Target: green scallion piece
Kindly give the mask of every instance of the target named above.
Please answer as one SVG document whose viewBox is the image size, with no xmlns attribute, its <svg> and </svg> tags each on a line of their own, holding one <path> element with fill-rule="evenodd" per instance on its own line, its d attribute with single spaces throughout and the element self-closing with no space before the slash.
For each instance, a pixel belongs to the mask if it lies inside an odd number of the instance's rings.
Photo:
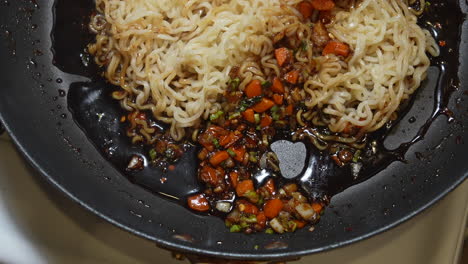
<svg viewBox="0 0 468 264">
<path fill-rule="evenodd" d="M 257 219 L 256 215 L 250 214 L 252 215 L 246 216 L 244 216 L 240 218 L 242 222 L 251 223 L 257 223 Z"/>
<path fill-rule="evenodd" d="M 260 114 L 256 113 L 255 115 L 254 113 L 255 123 L 260 123 Z"/>
<path fill-rule="evenodd" d="M 257 152 L 249 152 L 249 161 L 256 163 L 258 160 L 258 156 Z"/>
<path fill-rule="evenodd" d="M 292 232 L 294 232 L 297 228 L 297 224 L 293 221 L 289 221 L 288 224 L 289 227 Z"/>
<path fill-rule="evenodd" d="M 262 87 L 265 88 L 270 88 L 272 85 L 273 84 L 269 81 L 265 81 L 261 83 Z"/>
<path fill-rule="evenodd" d="M 308 47 L 308 43 L 306 41 L 302 41 L 302 49 L 303 51 L 307 51 Z"/>
<path fill-rule="evenodd" d="M 272 113 L 272 118 L 274 121 L 278 121 L 280 118 L 280 114 L 276 113 Z"/>
<path fill-rule="evenodd" d="M 232 225 L 230 228 L 230 232 L 233 233 L 237 233 L 241 231 L 242 229 L 240 225 Z"/>
<path fill-rule="evenodd" d="M 212 121 L 216 120 L 221 117 L 224 113 L 223 111 L 219 111 L 215 113 L 210 115 L 210 121 Z"/>
<path fill-rule="evenodd" d="M 233 150 L 229 148 L 227 151 L 228 153 L 231 157 L 235 157 L 236 155 L 236 154 Z"/>
<path fill-rule="evenodd" d="M 215 137 L 213 140 L 213 143 L 217 149 L 218 148 L 220 147 L 219 142 Z"/>
<path fill-rule="evenodd" d="M 149 152 L 150 159 L 153 161 L 157 158 L 157 153 L 155 149 L 151 149 Z"/>
<path fill-rule="evenodd" d="M 362 151 L 361 150 L 357 150 L 354 155 L 353 158 L 352 162 L 353 161 L 355 163 L 356 163 L 360 160 Z"/>
<path fill-rule="evenodd" d="M 268 234 L 274 234 L 275 233 L 273 229 L 271 228 L 269 228 L 265 230 L 265 233 Z"/>
<path fill-rule="evenodd" d="M 240 112 L 236 112 L 234 113 L 229 116 L 229 120 L 231 120 L 237 118 L 241 116 L 241 113 Z"/>
<path fill-rule="evenodd" d="M 254 191 L 250 191 L 246 192 L 243 196 L 245 197 L 252 202 L 255 203 L 259 201 L 259 195 Z"/>
</svg>

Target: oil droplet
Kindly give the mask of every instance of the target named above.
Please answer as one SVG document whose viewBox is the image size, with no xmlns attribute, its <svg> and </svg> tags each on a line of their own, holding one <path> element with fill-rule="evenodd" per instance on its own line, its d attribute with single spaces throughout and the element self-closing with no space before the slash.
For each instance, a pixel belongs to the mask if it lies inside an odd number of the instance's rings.
<svg viewBox="0 0 468 264">
<path fill-rule="evenodd" d="M 52 99 L 54 100 L 52 101 L 57 101 L 58 99 L 57 95 L 56 97 L 55 95 Z"/>
<path fill-rule="evenodd" d="M 68 116 L 64 113 L 59 116 L 63 119 L 66 119 L 67 117 Z"/>
<path fill-rule="evenodd" d="M 411 124 L 416 122 L 416 118 L 414 117 L 412 117 L 408 120 L 409 124 L 410 122 Z"/>
<path fill-rule="evenodd" d="M 66 92 L 64 90 L 60 89 L 58 91 L 60 97 L 65 97 L 66 96 Z"/>
<path fill-rule="evenodd" d="M 142 215 L 140 214 L 135 213 L 134 211 L 130 210 L 129 212 L 133 215 L 139 218 L 142 218 Z"/>
<path fill-rule="evenodd" d="M 56 82 L 60 84 L 61 83 L 64 81 L 60 78 L 58 78 L 57 77 Z"/>
</svg>

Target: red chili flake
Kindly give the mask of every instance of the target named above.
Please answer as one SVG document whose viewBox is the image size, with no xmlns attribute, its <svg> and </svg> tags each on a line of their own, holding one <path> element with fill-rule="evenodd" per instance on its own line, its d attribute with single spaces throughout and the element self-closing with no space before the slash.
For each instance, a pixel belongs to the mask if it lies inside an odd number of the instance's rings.
<svg viewBox="0 0 468 264">
<path fill-rule="evenodd" d="M 446 41 L 441 40 L 440 42 L 439 40 L 439 46 L 444 47 L 446 46 Z"/>
<path fill-rule="evenodd" d="M 160 180 L 160 181 L 163 185 L 167 180 L 167 178 L 166 177 L 162 177 Z"/>
<path fill-rule="evenodd" d="M 173 165 L 169 165 L 168 167 L 169 171 L 174 171 L 176 167 Z"/>
</svg>

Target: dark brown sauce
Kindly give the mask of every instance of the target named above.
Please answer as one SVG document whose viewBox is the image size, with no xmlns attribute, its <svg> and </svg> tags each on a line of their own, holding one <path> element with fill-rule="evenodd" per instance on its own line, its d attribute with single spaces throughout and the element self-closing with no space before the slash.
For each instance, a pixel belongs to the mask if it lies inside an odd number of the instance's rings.
<svg viewBox="0 0 468 264">
<path fill-rule="evenodd" d="M 100 70 L 85 51 L 87 44 L 92 42 L 93 37 L 88 31 L 89 18 L 94 8 L 94 1 L 59 0 L 55 5 L 55 25 L 51 36 L 53 41 L 54 63 L 62 71 L 90 78 L 89 82 L 72 83 L 68 91 L 63 91 L 60 95 L 67 93 L 68 106 L 76 123 L 81 127 L 91 141 L 108 161 L 131 181 L 153 192 L 185 202 L 185 196 L 201 191 L 202 187 L 196 178 L 198 165 L 197 155 L 198 147 L 191 147 L 176 165 L 174 171 L 165 172 L 154 166 L 145 166 L 143 170 L 135 172 L 126 170 L 128 162 L 134 154 L 144 158 L 145 165 L 149 165 L 146 159 L 148 148 L 142 145 L 132 145 L 125 133 L 126 125 L 120 122 L 120 117 L 128 113 L 121 109 L 119 103 L 111 98 L 111 93 L 119 88 L 109 84 L 100 75 Z M 413 118 L 405 116 L 405 111 L 401 112 L 400 119 L 369 136 L 369 142 L 375 142 L 374 145 L 369 144 L 363 153 L 362 166 L 359 175 L 353 175 L 351 165 L 339 167 L 328 156 L 314 149 L 311 144 L 306 142 L 308 153 L 303 172 L 293 180 L 299 183 L 311 198 L 320 199 L 326 196 L 330 197 L 351 186 L 366 180 L 383 170 L 395 161 L 405 161 L 405 156 L 411 146 L 423 139 L 435 119 L 442 115 L 446 115 L 450 121 L 453 117 L 448 107 L 451 95 L 458 87 L 458 44 L 460 30 L 452 29 L 453 25 L 462 25 L 463 16 L 457 4 L 441 1 L 431 1 L 431 7 L 420 19 L 420 24 L 431 31 L 437 39 L 446 41 L 446 46 L 441 49 L 441 56 L 432 59 L 432 64 L 438 68 L 437 87 L 434 93 L 434 109 L 430 117 L 420 128 L 416 136 L 408 142 L 401 142 L 396 149 L 385 149 L 384 144 L 385 140 L 399 122 Z M 271 173 L 265 171 L 255 174 L 258 183 L 271 176 Z M 289 133 L 279 133 L 278 139 L 291 140 Z M 449 21 L 442 19 L 447 16 L 454 18 Z"/>
</svg>

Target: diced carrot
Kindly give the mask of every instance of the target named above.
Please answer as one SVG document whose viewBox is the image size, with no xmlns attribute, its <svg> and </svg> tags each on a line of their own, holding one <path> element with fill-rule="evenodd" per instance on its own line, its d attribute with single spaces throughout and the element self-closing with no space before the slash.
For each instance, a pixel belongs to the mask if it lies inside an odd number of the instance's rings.
<svg viewBox="0 0 468 264">
<path fill-rule="evenodd" d="M 257 215 L 259 211 L 258 207 L 251 203 L 247 201 L 243 200 L 241 200 L 239 206 L 240 211 L 244 213 Z"/>
<path fill-rule="evenodd" d="M 311 17 L 313 12 L 313 8 L 312 4 L 308 1 L 301 1 L 303 2 L 299 3 L 298 8 L 299 11 L 305 19 L 307 19 Z"/>
<path fill-rule="evenodd" d="M 257 224 L 259 224 L 263 229 L 266 225 L 266 220 L 267 220 L 265 215 L 264 212 L 259 212 L 257 215 Z"/>
<path fill-rule="evenodd" d="M 246 87 L 244 91 L 244 92 L 248 98 L 252 98 L 258 96 L 260 96 L 262 93 L 262 89 L 261 82 L 258 80 L 252 80 Z"/>
<path fill-rule="evenodd" d="M 240 162 L 243 162 L 245 156 L 246 150 L 244 146 L 239 146 L 241 147 L 235 147 L 231 148 L 232 150 L 235 154 L 234 159 Z"/>
<path fill-rule="evenodd" d="M 239 182 L 236 188 L 236 192 L 238 196 L 242 196 L 249 191 L 254 191 L 254 187 L 253 182 L 252 180 L 244 180 L 240 182 Z"/>
<path fill-rule="evenodd" d="M 208 201 L 203 194 L 198 194 L 196 195 L 195 195 L 188 197 L 187 202 L 188 200 L 188 206 L 192 209 L 196 211 L 203 212 L 210 210 L 210 206 Z"/>
<path fill-rule="evenodd" d="M 261 119 L 260 126 L 263 128 L 267 127 L 271 125 L 273 121 L 272 117 L 268 115 L 266 115 Z"/>
<path fill-rule="evenodd" d="M 273 96 L 273 102 L 274 100 L 275 104 L 280 105 L 284 104 L 283 103 L 284 96 L 283 95 L 275 94 Z"/>
<path fill-rule="evenodd" d="M 277 77 L 276 76 L 273 80 L 273 84 L 272 85 L 271 90 L 276 93 L 283 94 L 285 93 L 285 89 L 283 84 L 281 80 Z"/>
<path fill-rule="evenodd" d="M 347 124 L 343 130 L 342 132 L 345 134 L 351 134 L 354 128 L 354 127 L 351 123 L 347 123 Z"/>
<path fill-rule="evenodd" d="M 292 71 L 287 73 L 286 72 L 285 79 L 286 81 L 292 84 L 296 84 L 298 80 L 299 76 L 299 72 L 295 70 Z"/>
<path fill-rule="evenodd" d="M 342 55 L 340 56 L 346 57 L 349 55 L 350 51 L 350 49 L 348 45 L 344 43 L 336 41 L 330 41 L 325 47 L 322 52 L 322 55 L 325 56 L 329 54 Z"/>
<path fill-rule="evenodd" d="M 292 115 L 293 113 L 293 109 L 294 111 L 293 105 L 288 105 L 285 110 L 285 114 L 288 115 Z"/>
<path fill-rule="evenodd" d="M 206 133 L 210 133 L 217 137 L 219 137 L 221 135 L 226 134 L 226 130 L 223 128 L 219 126 L 213 125 L 211 125 L 206 131 Z"/>
<path fill-rule="evenodd" d="M 284 65 L 290 58 L 291 57 L 290 52 L 287 48 L 283 47 L 284 48 L 279 48 L 275 50 L 275 55 L 277 62 L 280 67 Z"/>
<path fill-rule="evenodd" d="M 312 0 L 311 5 L 312 3 L 313 8 L 317 10 L 322 11 L 332 10 L 335 6 L 335 4 L 333 0 Z"/>
<path fill-rule="evenodd" d="M 212 185 L 216 185 L 218 183 L 220 176 L 215 169 L 208 165 L 202 167 L 199 174 L 202 181 L 208 183 Z"/>
<path fill-rule="evenodd" d="M 245 110 L 242 114 L 245 120 L 246 120 L 251 123 L 255 123 L 255 113 L 253 109 L 249 108 L 250 109 Z"/>
<path fill-rule="evenodd" d="M 311 205 L 313 209 L 316 213 L 320 213 L 323 209 L 323 206 L 319 203 L 312 203 L 312 205 Z"/>
<path fill-rule="evenodd" d="M 262 113 L 268 110 L 274 106 L 276 104 L 271 100 L 266 98 L 262 98 L 262 100 L 258 103 L 252 107 L 253 110 L 258 113 Z"/>
<path fill-rule="evenodd" d="M 297 228 L 300 229 L 304 227 L 305 227 L 306 223 L 305 221 L 296 220 L 292 220 L 295 222 Z"/>
<path fill-rule="evenodd" d="M 275 186 L 273 179 L 270 179 L 266 182 L 265 187 L 271 195 L 274 195 L 276 191 Z"/>
<path fill-rule="evenodd" d="M 209 160 L 210 162 L 213 166 L 217 166 L 221 163 L 229 158 L 229 153 L 226 151 L 218 151 L 211 156 Z"/>
<path fill-rule="evenodd" d="M 176 169 L 175 165 L 172 165 L 172 164 L 168 166 L 169 171 L 174 171 Z"/>
<path fill-rule="evenodd" d="M 238 135 L 233 132 L 231 132 L 227 135 L 222 137 L 221 138 L 219 142 L 220 146 L 226 147 L 227 148 L 229 147 L 241 138 L 241 135 Z"/>
<path fill-rule="evenodd" d="M 230 176 L 230 180 L 233 187 L 236 188 L 236 187 L 238 183 L 238 179 L 239 175 L 237 171 L 233 171 L 228 175 Z"/>
<path fill-rule="evenodd" d="M 270 219 L 276 218 L 283 208 L 283 202 L 279 199 L 273 199 L 268 201 L 267 201 L 264 206 L 264 212 L 266 217 Z"/>
</svg>

